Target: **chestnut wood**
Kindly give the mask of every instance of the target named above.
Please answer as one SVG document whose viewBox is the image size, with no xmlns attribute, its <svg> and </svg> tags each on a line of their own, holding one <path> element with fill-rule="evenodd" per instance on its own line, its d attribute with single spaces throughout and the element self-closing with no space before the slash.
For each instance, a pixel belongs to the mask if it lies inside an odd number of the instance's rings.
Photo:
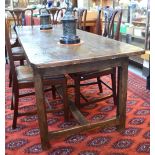
<svg viewBox="0 0 155 155">
<path fill-rule="evenodd" d="M 119 119 L 115 117 L 113 118 L 112 118 L 108 120 L 97 122 L 92 122 L 82 125 L 80 125 L 66 129 L 55 131 L 53 131 L 49 132 L 49 138 L 52 139 L 56 139 L 57 137 L 64 136 L 66 135 L 75 133 L 85 131 L 85 132 L 99 128 L 107 127 L 107 126 L 109 127 L 119 125 Z"/>
<path fill-rule="evenodd" d="M 94 34 L 79 30 L 77 30 L 77 34 L 84 43 L 74 46 L 75 45 L 62 45 L 58 43 L 60 38 L 62 35 L 62 25 L 56 25 L 52 30 L 40 31 L 40 26 L 24 26 L 21 28 L 16 28 L 19 40 L 23 48 L 24 48 L 27 59 L 33 70 L 37 103 L 38 118 L 42 148 L 45 149 L 49 148 L 49 140 L 56 136 L 70 134 L 81 131 L 86 131 L 97 128 L 101 127 L 105 127 L 115 125 L 121 130 L 125 128 L 126 114 L 127 85 L 128 69 L 128 57 L 132 55 L 139 55 L 144 53 L 144 49 L 128 44 L 107 38 Z M 51 76 L 62 74 L 66 74 L 85 71 L 92 71 L 98 69 L 105 69 L 109 67 L 118 67 L 119 84 L 118 99 L 118 108 L 116 118 L 104 121 L 94 122 L 90 122 L 84 121 L 81 125 L 59 131 L 52 131 L 52 133 L 48 131 L 47 120 L 45 112 L 44 101 L 43 88 L 42 77 L 46 75 Z M 77 119 L 81 121 L 82 117 L 77 107 L 70 106 L 70 100 L 68 104 L 73 115 Z"/>
<path fill-rule="evenodd" d="M 40 27 L 38 26 L 28 26 L 18 27 L 16 28 L 20 41 L 22 44 L 22 46 L 26 52 L 28 59 L 32 65 L 32 66 L 36 66 L 38 68 L 42 71 L 45 68 L 52 68 L 53 71 L 56 71 L 55 74 L 57 74 L 57 70 L 54 68 L 56 67 L 60 67 L 64 66 L 64 69 L 58 72 L 65 72 L 66 67 L 67 68 L 72 68 L 72 65 L 78 66 L 80 63 L 80 66 L 84 67 L 85 65 L 83 66 L 84 63 L 89 63 L 90 61 L 95 62 L 93 63 L 109 59 L 114 59 L 127 56 L 133 55 L 137 55 L 141 54 L 141 51 L 144 51 L 143 49 L 132 45 L 110 39 L 97 35 L 79 30 L 77 30 L 77 34 L 83 41 L 83 43 L 78 46 L 70 45 L 62 45 L 58 43 L 60 38 L 63 34 L 62 29 L 62 25 L 57 25 L 57 26 L 52 29 L 54 30 L 48 30 L 40 31 Z M 81 68 L 80 67 L 79 72 L 85 70 L 87 69 L 85 68 Z M 76 72 L 79 70 L 71 70 L 71 72 Z M 94 71 L 94 68 L 90 69 Z M 49 72 L 43 71 L 47 73 Z"/>
</svg>

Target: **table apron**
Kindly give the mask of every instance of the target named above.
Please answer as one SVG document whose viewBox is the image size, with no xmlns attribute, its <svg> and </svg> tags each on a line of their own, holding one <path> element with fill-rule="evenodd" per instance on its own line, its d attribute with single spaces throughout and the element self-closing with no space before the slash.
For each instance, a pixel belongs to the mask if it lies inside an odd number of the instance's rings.
<svg viewBox="0 0 155 155">
<path fill-rule="evenodd" d="M 73 73 L 81 72 L 86 71 L 102 70 L 112 67 L 122 66 L 124 62 L 128 61 L 128 57 L 121 57 L 119 58 L 111 59 L 107 60 L 92 62 L 88 62 L 84 63 L 76 64 L 64 66 L 53 67 L 39 68 L 35 67 L 37 66 L 32 66 L 32 67 L 34 71 L 34 72 L 38 72 L 41 75 L 48 75 L 48 76 L 64 74 Z"/>
</svg>

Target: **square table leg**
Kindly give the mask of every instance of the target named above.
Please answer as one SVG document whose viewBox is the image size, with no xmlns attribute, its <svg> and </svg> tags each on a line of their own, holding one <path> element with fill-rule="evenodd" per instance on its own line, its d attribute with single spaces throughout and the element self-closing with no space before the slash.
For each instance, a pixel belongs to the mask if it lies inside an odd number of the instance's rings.
<svg viewBox="0 0 155 155">
<path fill-rule="evenodd" d="M 118 67 L 118 88 L 117 92 L 118 97 L 117 112 L 116 116 L 119 118 L 120 123 L 119 124 L 121 125 L 117 126 L 118 131 L 119 130 L 123 130 L 125 128 L 126 118 L 126 109 L 127 93 L 127 89 L 128 73 L 128 58 L 122 58 L 122 61 L 121 66 Z"/>
<path fill-rule="evenodd" d="M 45 150 L 49 148 L 50 147 L 48 135 L 48 131 L 47 118 L 45 105 L 45 101 L 43 88 L 43 84 L 41 75 L 35 71 L 34 72 L 34 82 L 35 86 L 36 100 L 37 107 L 38 119 L 39 126 L 40 132 L 41 144 L 43 149 Z"/>
</svg>

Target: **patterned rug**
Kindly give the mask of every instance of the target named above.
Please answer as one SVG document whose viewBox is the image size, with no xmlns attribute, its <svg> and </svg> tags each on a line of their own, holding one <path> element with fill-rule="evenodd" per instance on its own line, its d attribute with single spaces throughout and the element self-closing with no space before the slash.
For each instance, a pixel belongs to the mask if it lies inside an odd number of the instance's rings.
<svg viewBox="0 0 155 155">
<path fill-rule="evenodd" d="M 6 142 L 6 155 L 25 155 L 29 154 L 50 155 L 139 155 L 148 155 L 150 151 L 150 94 L 148 90 L 146 90 L 146 81 L 140 77 L 129 71 L 128 82 L 127 107 L 127 112 L 126 127 L 124 131 L 120 132 L 116 131 L 116 127 L 103 128 L 87 132 L 82 132 L 74 134 L 68 136 L 50 140 L 51 148 L 47 151 L 43 151 L 41 148 L 39 132 L 38 124 L 37 119 L 37 115 L 29 116 L 22 117 L 18 118 L 17 124 L 17 128 L 13 130 L 11 127 L 12 123 L 13 112 L 10 108 L 11 94 L 11 88 L 8 87 L 9 80 L 8 79 L 8 67 L 6 64 L 6 105 L 5 109 L 6 113 Z M 111 117 L 115 115 L 116 108 L 113 104 L 112 98 L 107 100 L 84 107 L 81 111 L 86 116 L 88 120 L 92 121 L 103 120 Z M 49 130 L 63 129 L 77 125 L 77 122 L 73 119 L 68 122 L 64 122 L 63 117 L 63 110 L 58 112 L 48 114 L 48 122 Z M 95 99 L 97 97 L 107 94 L 109 91 L 104 88 L 105 92 L 99 95 L 97 86 L 82 87 L 82 93 L 91 100 Z M 20 110 L 27 111 L 36 108 L 35 103 L 35 96 L 28 96 L 30 97 L 20 98 Z M 46 97 L 52 102 L 52 106 L 58 106 L 63 103 L 58 96 L 56 100 L 52 100 L 51 92 L 47 92 Z M 68 92 L 70 95 L 70 97 L 74 97 L 73 93 L 73 89 L 69 89 Z M 110 78 L 107 76 L 102 78 L 108 83 L 110 82 Z M 26 89 L 21 92 L 31 91 Z M 24 107 L 27 105 L 32 105 L 30 106 Z"/>
</svg>

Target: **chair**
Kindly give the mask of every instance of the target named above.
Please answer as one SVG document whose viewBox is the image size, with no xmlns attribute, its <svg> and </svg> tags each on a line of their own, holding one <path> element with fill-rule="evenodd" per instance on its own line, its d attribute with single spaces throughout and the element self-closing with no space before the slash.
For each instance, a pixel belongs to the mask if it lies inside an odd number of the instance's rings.
<svg viewBox="0 0 155 155">
<path fill-rule="evenodd" d="M 49 8 L 45 8 L 47 7 L 39 9 L 39 14 L 46 13 L 46 14 L 50 14 L 52 17 L 51 22 L 53 25 L 57 24 L 57 17 L 59 10 L 60 9 L 55 7 Z"/>
<path fill-rule="evenodd" d="M 26 9 L 14 8 L 16 9 L 9 10 L 11 9 L 6 9 L 5 11 L 10 13 L 13 18 L 14 24 L 13 29 L 16 35 L 16 26 L 19 26 L 28 25 L 26 18 L 26 13 L 30 12 L 30 25 L 33 25 L 34 21 L 33 23 L 33 9 L 28 8 Z M 12 47 L 16 47 L 21 45 L 20 44 L 17 37 L 16 37 L 15 41 L 12 45 Z"/>
<path fill-rule="evenodd" d="M 49 13 L 46 7 L 41 8 L 39 10 L 39 14 L 43 14 L 44 13 L 49 14 Z"/>
<path fill-rule="evenodd" d="M 34 94 L 35 93 L 25 94 L 20 94 L 20 90 L 26 88 L 32 88 L 34 87 L 33 72 L 31 67 L 29 66 L 15 66 L 13 57 L 12 50 L 11 46 L 8 32 L 8 28 L 6 22 L 5 23 L 5 42 L 8 53 L 10 63 L 11 73 L 13 78 L 12 85 L 12 97 L 11 106 L 13 110 L 14 108 L 13 120 L 12 127 L 13 129 L 16 128 L 17 122 L 17 118 L 20 116 L 35 114 L 36 114 L 36 111 L 29 112 L 25 113 L 19 113 L 18 109 L 19 105 L 19 98 L 30 95 Z M 52 86 L 59 85 L 62 86 L 63 102 L 64 116 L 65 120 L 68 120 L 69 110 L 68 112 L 67 97 L 67 81 L 64 75 L 59 75 L 61 76 L 55 76 L 51 77 L 47 76 L 43 77 L 43 85 L 46 86 L 51 86 L 53 87 L 51 88 L 56 88 Z M 52 112 L 60 110 L 61 109 L 51 109 L 51 110 L 47 112 L 53 111 Z M 53 89 L 54 91 L 55 94 L 55 89 Z"/>
<path fill-rule="evenodd" d="M 31 9 L 23 9 L 15 8 L 17 9 L 9 10 L 11 9 L 6 9 L 5 11 L 10 13 L 12 15 L 14 23 L 13 29 L 15 32 L 16 35 L 16 28 L 15 30 L 16 26 L 18 26 L 27 25 L 26 20 L 26 15 L 25 17 L 26 12 L 30 12 L 30 18 L 31 20 L 30 25 L 33 25 L 33 10 Z M 20 60 L 20 64 L 23 65 L 24 63 L 24 61 L 22 61 L 26 58 L 23 58 L 24 54 L 23 53 L 23 49 L 19 48 L 16 49 L 12 51 L 15 51 L 15 56 L 18 53 L 18 58 L 21 52 Z M 16 37 L 14 42 L 11 45 L 11 47 L 17 47 L 21 46 L 19 42 L 17 37 Z M 6 58 L 7 56 L 7 51 L 5 52 L 6 54 Z M 16 61 L 18 60 L 17 57 L 17 56 L 14 57 L 16 57 Z M 22 56 L 22 60 L 21 58 Z"/>
<path fill-rule="evenodd" d="M 105 37 L 112 38 L 112 39 L 119 40 L 120 36 L 120 28 L 122 17 L 122 10 L 114 10 L 111 8 L 107 6 L 107 7 L 104 8 L 105 24 L 103 36 Z M 116 28 L 114 27 L 115 25 L 116 27 Z M 117 21 L 116 19 L 117 17 Z M 116 22 L 116 26 L 115 24 Z"/>
<path fill-rule="evenodd" d="M 56 12 L 56 16 L 55 21 L 56 24 L 61 23 L 61 19 L 62 19 L 66 11 L 66 8 L 64 7 L 62 8 L 61 8 Z"/>
<path fill-rule="evenodd" d="M 102 10 L 100 8 L 98 11 L 96 22 L 96 34 L 98 35 L 102 35 L 101 21 L 101 16 Z"/>
<path fill-rule="evenodd" d="M 87 9 L 79 8 L 75 8 L 73 11 L 74 16 L 77 18 L 77 28 L 81 30 L 86 30 L 86 21 L 87 13 Z"/>
<path fill-rule="evenodd" d="M 55 7 L 47 9 L 52 16 L 52 24 L 58 24 L 59 23 L 59 19 L 63 17 L 64 13 L 66 12 L 66 8 L 65 7 L 61 8 L 58 8 Z"/>
<path fill-rule="evenodd" d="M 11 44 L 13 59 L 15 61 L 19 61 L 20 63 L 20 65 L 24 65 L 24 63 L 25 57 L 23 48 L 20 46 L 19 41 L 17 44 L 17 42 L 13 44 Z M 12 80 L 11 71 L 9 73 L 9 87 L 11 87 Z M 8 54 L 6 46 L 5 47 L 5 51 L 6 63 L 8 63 L 7 56 L 8 58 Z M 10 26 L 8 22 L 7 23 L 7 18 L 6 21 L 6 26 L 9 27 Z"/>
<path fill-rule="evenodd" d="M 74 81 L 75 101 L 75 103 L 79 108 L 86 105 L 103 100 L 103 99 L 107 99 L 111 97 L 113 97 L 114 102 L 115 106 L 117 103 L 116 86 L 116 68 L 109 68 L 100 71 L 98 70 L 91 72 L 85 72 L 75 73 L 69 74 L 70 76 Z M 105 36 L 112 38 L 112 37 L 116 40 L 120 39 L 118 34 L 119 32 L 122 15 L 122 11 L 113 10 L 112 14 L 111 18 L 108 18 L 109 20 L 106 18 L 105 22 L 108 22 L 108 26 L 107 24 L 105 24 L 106 28 L 105 30 L 104 28 L 104 35 L 102 36 L 107 37 Z M 102 93 L 103 92 L 102 85 L 103 84 L 111 90 L 112 90 L 112 94 L 110 95 L 108 95 L 100 99 L 98 99 L 94 101 L 88 101 L 84 95 L 80 93 L 80 86 L 95 85 L 93 84 L 97 84 L 99 88 L 100 93 Z M 106 76 L 107 75 L 111 75 L 112 85 L 112 87 L 108 85 L 104 82 L 101 79 L 102 76 Z M 97 24 L 96 30 L 96 34 L 100 34 L 100 31 L 98 31 L 100 28 L 100 22 L 101 14 L 101 10 L 98 11 L 98 16 L 96 26 Z M 115 19 L 115 18 L 117 14 L 120 14 L 119 19 L 117 23 L 116 30 L 114 35 L 111 35 L 114 27 L 113 27 Z M 91 79 L 94 79 L 95 77 L 96 81 L 97 82 L 86 83 L 82 84 L 79 82 Z M 80 97 L 81 97 L 87 102 L 83 104 L 80 104 Z"/>
<path fill-rule="evenodd" d="M 33 9 L 28 8 L 26 9 L 24 9 L 16 8 L 11 10 L 9 9 L 4 10 L 10 12 L 11 16 L 12 15 L 14 22 L 14 27 L 17 26 L 19 26 L 28 25 L 28 24 L 25 17 L 27 12 L 29 11 L 30 13 L 30 18 L 31 20 L 30 25 L 33 25 Z"/>
<path fill-rule="evenodd" d="M 20 65 L 24 65 L 25 55 L 24 56 L 24 51 L 22 47 L 17 47 L 19 46 L 15 47 L 12 47 L 12 53 L 14 62 L 15 61 L 19 61 L 20 63 Z M 11 87 L 12 82 L 12 78 L 11 71 L 9 73 L 9 87 Z M 8 55 L 7 52 L 8 54 L 6 46 L 5 47 L 5 51 L 6 55 Z"/>
</svg>

